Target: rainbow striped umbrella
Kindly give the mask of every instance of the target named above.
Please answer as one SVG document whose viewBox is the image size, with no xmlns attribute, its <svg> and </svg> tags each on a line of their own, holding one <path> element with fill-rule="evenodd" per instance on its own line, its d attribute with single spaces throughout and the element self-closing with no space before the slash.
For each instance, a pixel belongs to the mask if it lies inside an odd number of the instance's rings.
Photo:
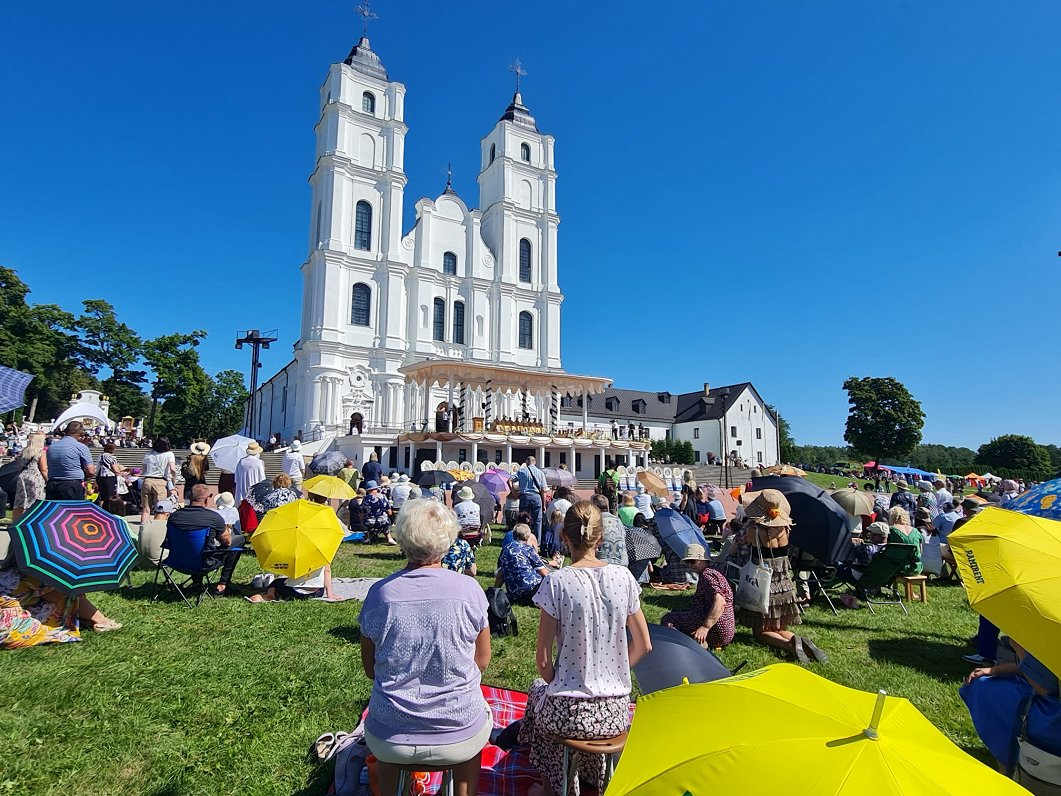
<svg viewBox="0 0 1061 796">
<path fill-rule="evenodd" d="M 89 501 L 53 501 L 37 501 L 11 528 L 12 544 L 21 571 L 61 591 L 71 594 L 116 588 L 138 557 L 125 520 L 108 513 Z"/>
</svg>

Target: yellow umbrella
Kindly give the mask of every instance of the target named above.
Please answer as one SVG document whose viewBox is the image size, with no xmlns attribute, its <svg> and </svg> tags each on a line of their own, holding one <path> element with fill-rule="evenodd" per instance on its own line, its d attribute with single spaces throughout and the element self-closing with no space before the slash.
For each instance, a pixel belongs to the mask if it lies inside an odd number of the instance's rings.
<svg viewBox="0 0 1061 796">
<path fill-rule="evenodd" d="M 766 474 L 784 476 L 805 476 L 808 474 L 801 469 L 787 464 L 782 465 L 776 465 L 766 468 L 763 472 Z"/>
<path fill-rule="evenodd" d="M 645 488 L 648 493 L 666 498 L 670 498 L 671 492 L 669 488 L 662 478 L 649 470 L 645 470 L 637 473 L 637 479 Z"/>
<path fill-rule="evenodd" d="M 330 563 L 345 535 L 344 531 L 333 509 L 329 506 L 300 499 L 268 511 L 250 540 L 262 569 L 287 577 L 298 578 Z"/>
<path fill-rule="evenodd" d="M 1027 795 L 1023 788 L 960 750 L 906 700 L 842 687 L 792 664 L 777 664 L 750 673 L 707 683 L 687 684 L 642 696 L 638 702 L 629 738 L 606 795 L 678 796 L 718 793 L 746 796 L 775 796 L 789 783 L 796 792 L 818 796 L 865 796 L 971 794 L 980 796 Z"/>
<path fill-rule="evenodd" d="M 989 506 L 947 537 L 971 605 L 977 611 L 1000 628 L 1056 674 L 1061 672 L 1061 522 L 1054 520 Z"/>
<path fill-rule="evenodd" d="M 355 497 L 356 493 L 347 482 L 337 477 L 328 475 L 318 475 L 304 482 L 303 486 L 308 493 L 320 495 L 330 499 L 349 500 Z"/>
</svg>

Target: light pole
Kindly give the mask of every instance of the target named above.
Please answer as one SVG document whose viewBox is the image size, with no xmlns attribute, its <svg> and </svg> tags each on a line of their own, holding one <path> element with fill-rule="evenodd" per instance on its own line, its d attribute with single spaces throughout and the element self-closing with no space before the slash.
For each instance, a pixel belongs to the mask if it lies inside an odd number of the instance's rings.
<svg viewBox="0 0 1061 796">
<path fill-rule="evenodd" d="M 725 404 L 730 392 L 729 388 L 723 388 L 719 393 L 719 397 L 722 402 L 722 414 L 719 419 L 720 427 L 720 436 L 719 443 L 722 460 L 722 473 L 724 482 L 723 486 L 728 489 L 730 487 L 729 480 L 729 456 L 727 448 L 728 447 L 725 434 L 726 428 L 726 408 Z"/>
<path fill-rule="evenodd" d="M 260 359 L 260 349 L 269 349 L 270 343 L 278 341 L 276 329 L 262 333 L 256 329 L 252 329 L 240 334 L 235 343 L 236 350 L 241 350 L 244 344 L 250 345 L 252 349 L 252 358 L 250 380 L 249 416 L 247 424 L 248 436 L 255 439 L 255 411 L 258 370 L 261 366 Z"/>
</svg>

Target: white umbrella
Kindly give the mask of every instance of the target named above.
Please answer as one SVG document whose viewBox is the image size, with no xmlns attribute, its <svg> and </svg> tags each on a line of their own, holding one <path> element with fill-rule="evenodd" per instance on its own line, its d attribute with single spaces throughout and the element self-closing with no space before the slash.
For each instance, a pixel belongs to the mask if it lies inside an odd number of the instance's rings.
<svg viewBox="0 0 1061 796">
<path fill-rule="evenodd" d="M 247 455 L 247 447 L 254 439 L 239 435 L 232 435 L 217 440 L 211 449 L 209 456 L 216 467 L 227 472 L 234 473 L 239 460 Z"/>
</svg>

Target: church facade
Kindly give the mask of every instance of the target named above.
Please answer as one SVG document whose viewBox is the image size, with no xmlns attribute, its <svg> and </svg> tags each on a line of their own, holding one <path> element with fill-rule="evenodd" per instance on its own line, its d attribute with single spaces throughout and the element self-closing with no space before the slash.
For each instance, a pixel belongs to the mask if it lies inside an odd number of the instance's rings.
<svg viewBox="0 0 1061 796">
<path fill-rule="evenodd" d="M 315 166 L 309 179 L 312 197 L 308 256 L 302 266 L 302 322 L 292 361 L 258 388 L 249 407 L 260 437 L 330 439 L 359 466 L 374 450 L 386 467 L 417 471 L 422 461 L 511 463 L 537 452 L 540 464 L 564 464 L 586 476 L 598 473 L 607 457 L 632 464 L 647 462 L 648 441 L 615 438 L 607 429 L 590 429 L 585 411 L 581 426 L 560 420 L 561 407 L 608 389 L 611 380 L 564 373 L 561 362 L 561 291 L 558 278 L 556 179 L 553 137 L 540 132 L 519 91 L 481 141 L 478 208 L 470 208 L 448 184 L 440 196 L 418 200 L 411 229 L 404 231 L 405 85 L 392 79 L 364 36 L 343 62 L 332 65 L 320 90 Z"/>
</svg>

